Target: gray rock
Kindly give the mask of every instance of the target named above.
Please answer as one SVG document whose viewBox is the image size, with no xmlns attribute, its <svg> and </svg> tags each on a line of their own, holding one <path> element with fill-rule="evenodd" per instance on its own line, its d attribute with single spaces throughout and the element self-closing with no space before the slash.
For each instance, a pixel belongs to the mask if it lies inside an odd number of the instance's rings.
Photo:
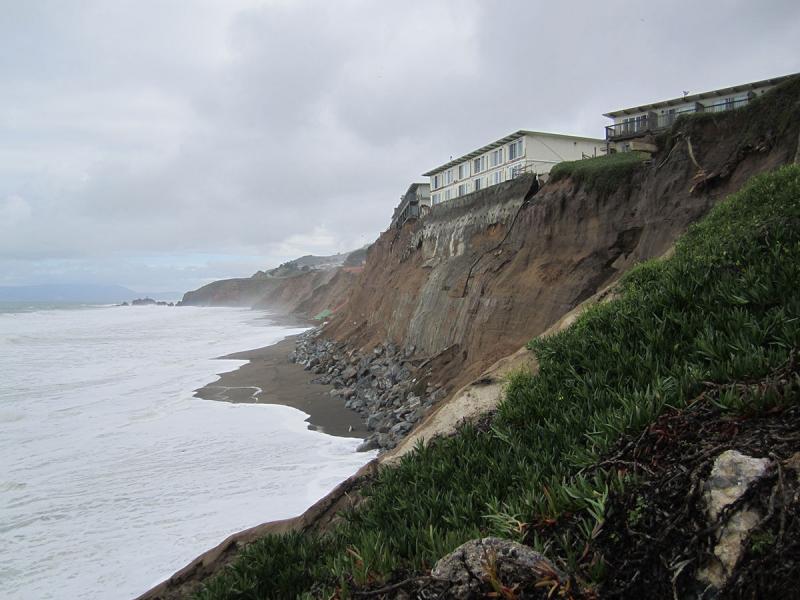
<svg viewBox="0 0 800 600">
<path fill-rule="evenodd" d="M 376 435 L 372 435 L 364 440 L 356 449 L 357 452 L 364 452 L 378 449 L 380 446 Z"/>
<path fill-rule="evenodd" d="M 385 375 L 387 370 L 385 366 L 378 364 L 374 364 L 369 367 L 369 371 L 372 375 L 377 377 L 381 377 Z"/>
<path fill-rule="evenodd" d="M 381 412 L 377 412 L 379 413 L 374 413 L 369 416 L 366 422 L 367 427 L 372 430 L 377 429 L 380 425 L 385 415 Z"/>
<path fill-rule="evenodd" d="M 416 423 L 422 419 L 424 415 L 424 411 L 420 408 L 418 408 L 408 415 L 407 420 L 412 423 Z"/>
<path fill-rule="evenodd" d="M 410 423 L 405 421 L 401 421 L 391 427 L 389 431 L 390 434 L 397 437 L 402 436 L 410 430 L 414 426 Z"/>
<path fill-rule="evenodd" d="M 431 573 L 432 577 L 445 583 L 447 587 L 446 597 L 462 599 L 483 598 L 485 593 L 492 591 L 489 581 L 490 574 L 501 584 L 507 587 L 517 586 L 531 587 L 544 579 L 566 580 L 566 576 L 555 567 L 546 557 L 526 546 L 512 541 L 489 537 L 469 541 L 438 561 Z"/>
<path fill-rule="evenodd" d="M 715 523 L 725 508 L 740 498 L 751 485 L 767 474 L 772 462 L 766 458 L 753 458 L 734 450 L 728 450 L 718 456 L 714 463 L 711 473 L 705 484 L 704 497 L 710 522 Z M 698 572 L 698 580 L 703 583 L 722 590 L 733 571 L 743 551 L 744 542 L 752 529 L 759 523 L 761 516 L 756 510 L 743 506 L 732 515 L 718 533 L 718 539 L 713 551 L 713 555 L 706 565 Z"/>
<path fill-rule="evenodd" d="M 357 371 L 353 366 L 345 368 L 342 372 L 341 375 L 344 380 L 348 381 L 355 378 L 357 374 Z"/>
</svg>

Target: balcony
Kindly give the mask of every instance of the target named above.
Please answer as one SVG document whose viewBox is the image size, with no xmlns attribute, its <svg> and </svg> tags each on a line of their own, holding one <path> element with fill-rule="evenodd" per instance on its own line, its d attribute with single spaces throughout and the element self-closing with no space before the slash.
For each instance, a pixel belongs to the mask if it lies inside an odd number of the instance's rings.
<svg viewBox="0 0 800 600">
<path fill-rule="evenodd" d="M 735 99 L 720 103 L 705 106 L 697 101 L 694 106 L 685 108 L 679 110 L 669 109 L 666 113 L 660 114 L 652 111 L 646 114 L 631 118 L 621 123 L 606 126 L 606 141 L 619 141 L 641 137 L 670 128 L 680 115 L 698 113 L 712 113 L 723 112 L 740 108 L 749 103 L 750 96 L 742 98 Z"/>
</svg>

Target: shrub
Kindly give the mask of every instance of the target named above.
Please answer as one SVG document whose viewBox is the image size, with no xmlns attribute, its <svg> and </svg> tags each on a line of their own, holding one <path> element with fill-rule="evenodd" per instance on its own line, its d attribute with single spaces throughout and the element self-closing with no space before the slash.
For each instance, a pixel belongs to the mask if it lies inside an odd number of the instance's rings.
<svg viewBox="0 0 800 600">
<path fill-rule="evenodd" d="M 642 165 L 647 155 L 639 152 L 621 152 L 598 157 L 574 161 L 565 161 L 554 166 L 550 173 L 550 181 L 558 181 L 563 179 L 570 178 L 577 184 L 582 184 L 587 191 L 596 191 L 602 194 L 610 194 L 619 187 L 629 182 L 632 176 Z"/>
</svg>

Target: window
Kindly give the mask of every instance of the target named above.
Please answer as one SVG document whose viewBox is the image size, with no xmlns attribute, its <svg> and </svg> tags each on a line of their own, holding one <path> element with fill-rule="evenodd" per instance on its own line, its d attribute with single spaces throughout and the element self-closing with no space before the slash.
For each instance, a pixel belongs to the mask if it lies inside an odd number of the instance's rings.
<svg viewBox="0 0 800 600">
<path fill-rule="evenodd" d="M 503 148 L 500 148 L 491 152 L 491 166 L 493 167 L 498 165 L 503 162 Z"/>
<path fill-rule="evenodd" d="M 449 169 L 445 172 L 444 181 L 444 185 L 448 185 L 453 183 L 453 168 Z"/>
<path fill-rule="evenodd" d="M 458 186 L 458 196 L 462 196 L 467 194 L 468 192 L 469 194 L 469 184 L 467 183 L 463 183 Z"/>
<path fill-rule="evenodd" d="M 476 191 L 480 190 L 482 186 L 481 185 L 482 179 L 479 177 L 474 180 L 474 190 Z"/>
<path fill-rule="evenodd" d="M 493 174 L 492 183 L 494 184 L 498 184 L 503 182 L 503 173 L 502 169 L 497 171 Z"/>
<path fill-rule="evenodd" d="M 432 181 L 432 188 L 437 190 L 440 186 L 441 179 L 439 174 L 433 176 Z"/>
<path fill-rule="evenodd" d="M 440 202 L 440 194 L 438 193 L 434 193 L 436 194 L 432 194 L 431 198 L 432 200 L 432 204 L 436 205 L 437 204 Z"/>
<path fill-rule="evenodd" d="M 469 169 L 469 163 L 464 163 L 458 166 L 458 176 L 459 180 L 465 179 L 470 176 Z"/>
<path fill-rule="evenodd" d="M 447 201 L 451 199 L 451 191 L 450 189 L 446 189 L 444 193 L 444 201 Z"/>
<path fill-rule="evenodd" d="M 477 174 L 485 170 L 487 165 L 487 155 L 482 156 L 474 159 L 473 162 L 473 174 Z"/>
<path fill-rule="evenodd" d="M 522 156 L 523 144 L 523 139 L 521 138 L 511 143 L 508 147 L 508 159 L 509 161 L 517 159 Z"/>
</svg>

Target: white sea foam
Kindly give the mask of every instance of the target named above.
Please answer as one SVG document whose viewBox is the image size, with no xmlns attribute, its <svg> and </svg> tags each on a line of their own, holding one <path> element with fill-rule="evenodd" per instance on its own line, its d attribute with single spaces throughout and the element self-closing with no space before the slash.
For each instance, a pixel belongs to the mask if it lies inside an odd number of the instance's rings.
<svg viewBox="0 0 800 600">
<path fill-rule="evenodd" d="M 231 533 L 262 522 L 297 515 L 372 457 L 354 452 L 359 440 L 333 437 L 307 429 L 303 413 L 289 407 L 222 403 L 194 398 L 191 391 L 215 379 L 215 374 L 238 367 L 242 361 L 214 361 L 212 357 L 269 344 L 301 330 L 277 327 L 250 311 L 218 308 L 106 307 L 80 310 L 54 310 L 0 314 L 0 580 L 4 598 L 125 598 L 137 595 Z"/>
</svg>

